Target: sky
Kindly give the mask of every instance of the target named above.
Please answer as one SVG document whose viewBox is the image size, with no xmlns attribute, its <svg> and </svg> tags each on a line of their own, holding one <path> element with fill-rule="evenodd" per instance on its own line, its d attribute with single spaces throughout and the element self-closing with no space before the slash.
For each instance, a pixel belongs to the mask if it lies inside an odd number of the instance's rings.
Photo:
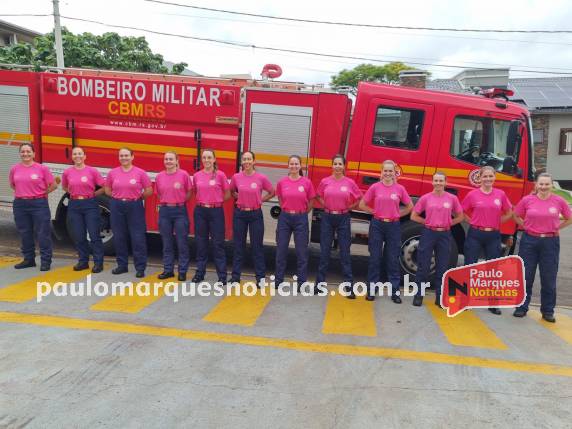
<svg viewBox="0 0 572 429">
<path fill-rule="evenodd" d="M 511 67 L 510 77 L 547 77 L 555 74 L 535 73 L 539 71 L 572 75 L 572 34 L 479 33 L 368 28 L 293 22 L 207 11 L 140 0 L 60 0 L 60 15 L 188 36 L 235 42 L 245 46 L 229 46 L 224 44 L 146 33 L 138 30 L 120 29 L 62 18 L 61 23 L 74 33 L 89 32 L 97 34 L 113 31 L 125 36 L 145 36 L 154 52 L 162 54 L 167 61 L 189 63 L 188 68 L 202 75 L 218 77 L 222 74 L 249 74 L 258 79 L 264 63 L 279 64 L 283 70 L 282 80 L 319 84 L 329 84 L 332 75 L 365 62 L 383 65 L 387 61 L 401 61 L 431 73 L 432 78 L 450 78 L 466 67 Z M 342 2 L 289 0 L 283 2 L 251 1 L 164 0 L 174 3 L 233 11 L 293 18 L 366 24 L 417 27 L 522 30 L 572 30 L 572 9 L 568 0 L 504 0 L 459 1 L 445 0 L 369 1 L 355 0 Z M 0 3 L 0 19 L 43 33 L 53 30 L 53 17 L 1 16 L 8 14 L 52 14 L 52 0 L 5 1 Z M 354 57 L 365 57 L 365 60 L 323 57 L 266 50 L 261 47 L 267 47 Z"/>
</svg>

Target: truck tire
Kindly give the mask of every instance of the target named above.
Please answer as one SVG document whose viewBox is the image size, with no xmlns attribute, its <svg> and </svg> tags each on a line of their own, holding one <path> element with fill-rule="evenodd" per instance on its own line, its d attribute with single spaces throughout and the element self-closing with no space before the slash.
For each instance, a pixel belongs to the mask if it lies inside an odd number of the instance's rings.
<svg viewBox="0 0 572 429">
<path fill-rule="evenodd" d="M 422 225 L 412 221 L 408 220 L 402 223 L 402 239 L 400 261 L 403 275 L 409 274 L 410 278 L 415 277 L 417 270 L 417 250 L 421 234 L 423 229 Z M 452 238 L 450 253 L 449 267 L 454 267 L 457 265 L 458 257 L 458 249 L 456 241 Z M 430 269 L 431 277 L 434 273 L 434 260 L 432 260 Z"/>
<path fill-rule="evenodd" d="M 97 200 L 100 212 L 100 224 L 101 226 L 100 233 L 102 240 L 105 256 L 113 256 L 115 252 L 113 241 L 113 234 L 111 229 L 110 220 L 109 198 L 106 196 L 98 196 Z M 68 217 L 66 220 L 66 226 L 69 237 L 74 240 L 71 224 Z"/>
</svg>

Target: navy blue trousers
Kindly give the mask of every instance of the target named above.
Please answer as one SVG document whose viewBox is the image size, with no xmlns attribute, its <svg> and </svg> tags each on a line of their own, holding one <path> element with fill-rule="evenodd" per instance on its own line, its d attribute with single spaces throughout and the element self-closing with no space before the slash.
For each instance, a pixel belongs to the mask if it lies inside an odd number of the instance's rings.
<svg viewBox="0 0 572 429">
<path fill-rule="evenodd" d="M 307 281 L 307 275 L 309 252 L 308 253 L 309 231 L 308 216 L 306 213 L 298 214 L 290 214 L 282 211 L 278 219 L 276 234 L 277 249 L 276 254 L 276 261 L 275 282 L 277 286 L 284 281 L 290 239 L 292 234 L 294 235 L 294 241 L 297 260 L 297 283 L 300 285 Z"/>
<path fill-rule="evenodd" d="M 417 257 L 418 267 L 416 277 L 416 282 L 418 286 L 417 296 L 421 296 L 421 283 L 429 280 L 430 267 L 433 254 L 435 254 L 435 269 L 434 286 L 437 297 L 439 297 L 441 293 L 442 278 L 448 267 L 450 256 L 450 248 L 452 236 L 450 231 L 434 231 L 428 228 L 424 228 L 420 238 L 419 245 L 417 252 Z"/>
<path fill-rule="evenodd" d="M 351 243 L 351 228 L 350 223 L 351 217 L 349 213 L 343 214 L 331 214 L 323 212 L 321 216 L 320 229 L 320 258 L 316 283 L 325 282 L 327 271 L 329 267 L 330 257 L 334 235 L 337 234 L 343 277 L 343 281 L 353 283 L 350 249 Z"/>
<path fill-rule="evenodd" d="M 114 245 L 118 267 L 123 268 L 127 268 L 128 264 L 128 243 L 131 242 L 134 264 L 136 271 L 145 271 L 147 260 L 146 231 L 145 210 L 142 200 L 134 201 L 123 201 L 116 199 L 111 199 L 110 209 L 111 213 L 111 226 L 114 237 Z"/>
<path fill-rule="evenodd" d="M 188 242 L 189 229 L 190 225 L 186 206 L 171 207 L 167 206 L 160 206 L 159 211 L 159 218 L 158 222 L 160 235 L 162 240 L 163 258 L 163 268 L 164 272 L 174 272 L 175 251 L 174 248 L 176 243 L 178 255 L 178 272 L 183 274 L 187 272 L 190 261 Z"/>
<path fill-rule="evenodd" d="M 101 228 L 99 207 L 96 198 L 81 200 L 69 200 L 67 214 L 78 256 L 78 262 L 81 264 L 88 264 L 90 252 L 93 252 L 94 265 L 102 265 L 104 256 L 103 246 L 101 238 Z M 89 232 L 89 242 L 87 238 Z"/>
<path fill-rule="evenodd" d="M 478 259 L 482 250 L 486 260 L 500 258 L 502 250 L 501 245 L 501 235 L 499 231 L 483 231 L 470 227 L 464 245 L 464 256 L 465 264 L 472 264 L 478 262 Z"/>
<path fill-rule="evenodd" d="M 52 256 L 51 221 L 51 216 L 49 206 L 46 198 L 34 199 L 25 199 L 15 198 L 13 205 L 13 213 L 16 226 L 21 238 L 21 252 L 24 259 L 30 261 L 35 259 L 35 236 L 37 236 L 42 264 L 51 264 Z"/>
<path fill-rule="evenodd" d="M 214 261 L 219 281 L 226 282 L 227 275 L 226 268 L 226 257 L 224 248 L 225 232 L 225 221 L 223 207 L 213 208 L 209 208 L 196 206 L 194 211 L 195 235 L 197 254 L 196 258 L 197 262 L 197 274 L 201 277 L 205 276 L 208 258 L 209 236 L 212 240 Z"/>
<path fill-rule="evenodd" d="M 391 222 L 385 222 L 372 218 L 370 222 L 368 242 L 368 247 L 370 256 L 368 267 L 368 288 L 373 284 L 381 281 L 381 265 L 383 260 L 385 260 L 385 268 L 387 273 L 388 279 L 392 286 L 392 294 L 395 295 L 399 291 L 401 270 L 400 265 L 401 231 L 401 225 L 399 221 Z"/>
<path fill-rule="evenodd" d="M 541 305 L 540 310 L 542 314 L 553 315 L 556 302 L 556 285 L 559 261 L 560 245 L 560 241 L 559 237 L 536 237 L 523 233 L 520 243 L 519 252 L 519 256 L 524 260 L 526 287 L 526 300 L 520 308 L 528 312 L 537 266 L 539 270 L 540 274 L 541 291 L 540 289 Z"/>
<path fill-rule="evenodd" d="M 247 232 L 250 236 L 250 241 L 253 257 L 256 280 L 258 281 L 266 276 L 266 271 L 263 245 L 264 229 L 264 221 L 261 209 L 249 211 L 241 210 L 235 207 L 233 217 L 233 239 L 234 243 L 233 266 L 231 279 L 236 281 L 240 280 L 246 244 Z"/>
</svg>

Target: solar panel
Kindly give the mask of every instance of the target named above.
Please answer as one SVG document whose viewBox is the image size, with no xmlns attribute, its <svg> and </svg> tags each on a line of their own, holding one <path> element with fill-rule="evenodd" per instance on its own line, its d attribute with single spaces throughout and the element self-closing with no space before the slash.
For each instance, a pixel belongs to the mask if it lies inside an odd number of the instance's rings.
<svg viewBox="0 0 572 429">
<path fill-rule="evenodd" d="M 540 80 L 532 79 L 527 82 L 520 81 L 516 82 L 511 82 L 511 86 L 515 89 L 516 98 L 523 99 L 529 108 L 548 107 L 568 107 L 572 106 L 572 80 L 552 80 L 544 79 Z"/>
</svg>

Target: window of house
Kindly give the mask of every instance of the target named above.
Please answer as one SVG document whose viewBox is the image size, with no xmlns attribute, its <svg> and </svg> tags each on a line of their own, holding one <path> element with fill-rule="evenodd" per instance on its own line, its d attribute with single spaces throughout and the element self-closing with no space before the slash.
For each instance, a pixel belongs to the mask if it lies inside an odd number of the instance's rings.
<svg viewBox="0 0 572 429">
<path fill-rule="evenodd" d="M 520 150 L 520 140 L 518 136 L 518 122 L 513 123 L 509 121 L 490 118 L 462 116 L 457 116 L 455 120 L 450 149 L 450 153 L 455 158 L 479 166 L 490 165 L 498 171 L 507 174 L 515 174 L 517 170 L 518 155 Z"/>
<path fill-rule="evenodd" d="M 375 146 L 382 146 L 413 150 L 418 150 L 420 143 L 424 116 L 424 112 L 420 110 L 398 108 L 381 106 L 377 109 L 372 142 Z"/>
<path fill-rule="evenodd" d="M 564 155 L 572 155 L 572 129 L 566 128 L 568 129 L 561 129 L 560 134 L 560 143 L 559 154 Z"/>
<path fill-rule="evenodd" d="M 533 129 L 533 140 L 534 144 L 540 144 L 544 143 L 544 129 Z"/>
</svg>

